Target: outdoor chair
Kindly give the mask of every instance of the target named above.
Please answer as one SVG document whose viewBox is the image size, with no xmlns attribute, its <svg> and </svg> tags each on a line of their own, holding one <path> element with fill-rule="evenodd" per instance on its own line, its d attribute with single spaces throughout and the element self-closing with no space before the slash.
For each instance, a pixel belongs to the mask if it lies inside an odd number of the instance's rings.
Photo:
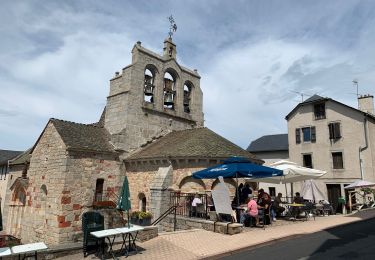
<svg viewBox="0 0 375 260">
<path fill-rule="evenodd" d="M 271 207 L 270 205 L 267 209 L 263 209 L 262 212 L 262 214 L 259 214 L 259 224 L 261 224 L 263 228 L 264 229 L 265 229 L 265 225 L 269 225 L 272 224 Z"/>
<path fill-rule="evenodd" d="M 334 213 L 334 212 L 333 208 L 331 204 L 323 204 L 323 210 L 322 208 L 323 214 L 324 217 L 326 214 L 329 215 L 333 215 Z"/>
<path fill-rule="evenodd" d="M 303 210 L 305 213 L 306 220 L 308 220 L 309 217 L 313 217 L 315 221 L 316 212 L 316 208 L 315 205 L 311 202 L 306 202 L 304 208 L 303 206 Z"/>
<path fill-rule="evenodd" d="M 104 218 L 100 213 L 93 211 L 89 211 L 91 212 L 85 212 L 82 216 L 82 220 L 83 242 L 83 249 L 84 257 L 88 256 L 88 252 L 92 249 L 96 251 L 101 243 L 104 243 L 104 239 L 98 239 L 91 235 L 90 232 L 104 230 Z"/>
</svg>

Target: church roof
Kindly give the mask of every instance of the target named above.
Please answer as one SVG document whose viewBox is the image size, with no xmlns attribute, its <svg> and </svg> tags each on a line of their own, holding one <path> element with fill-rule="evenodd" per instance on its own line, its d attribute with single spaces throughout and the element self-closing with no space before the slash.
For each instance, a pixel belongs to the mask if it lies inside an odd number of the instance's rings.
<svg viewBox="0 0 375 260">
<path fill-rule="evenodd" d="M 16 157 L 11 160 L 10 160 L 9 164 L 11 165 L 28 164 L 30 161 L 31 154 L 30 153 L 32 148 L 30 148 L 20 154 Z"/>
<path fill-rule="evenodd" d="M 139 151 L 129 156 L 125 161 L 152 159 L 187 158 L 203 158 L 224 159 L 233 156 L 239 156 L 248 158 L 254 161 L 263 162 L 252 154 L 219 135 L 207 128 L 203 127 L 204 128 L 197 128 L 171 132 L 164 136 L 147 145 Z"/>
<path fill-rule="evenodd" d="M 92 151 L 99 152 L 115 152 L 114 147 L 110 142 L 110 134 L 105 128 L 91 124 L 89 125 L 60 120 L 52 118 L 50 121 L 55 127 L 57 131 L 61 137 L 64 143 L 67 147 L 67 149 Z"/>
<path fill-rule="evenodd" d="M 8 160 L 10 160 L 14 158 L 23 152 L 21 151 L 4 150 L 2 150 L 0 148 L 0 165 L 4 164 L 8 162 Z"/>
<path fill-rule="evenodd" d="M 266 135 L 259 138 L 251 142 L 252 143 L 248 146 L 247 151 L 252 152 L 257 152 L 268 151 L 266 152 L 273 151 L 288 151 L 288 134 L 277 134 L 273 135 Z"/>
</svg>

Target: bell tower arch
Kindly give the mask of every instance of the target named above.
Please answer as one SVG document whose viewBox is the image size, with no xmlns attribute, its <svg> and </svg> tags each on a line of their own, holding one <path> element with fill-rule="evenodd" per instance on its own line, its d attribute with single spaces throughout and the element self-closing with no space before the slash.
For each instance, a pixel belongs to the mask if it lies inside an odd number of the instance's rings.
<svg viewBox="0 0 375 260">
<path fill-rule="evenodd" d="M 190 129 L 196 127 L 202 127 L 204 123 L 203 106 L 202 107 L 203 95 L 200 86 L 200 76 L 197 71 L 183 67 L 176 61 L 176 46 L 173 42 L 171 36 L 164 41 L 163 55 L 159 55 L 143 47 L 141 42 L 137 42 L 132 49 L 132 63 L 122 69 L 121 73 L 116 73 L 110 81 L 110 89 L 106 106 L 104 125 L 111 135 L 111 141 L 117 149 L 124 152 L 124 156 L 152 139 L 170 132 L 168 131 Z M 187 81 L 190 89 L 188 99 L 185 87 Z M 195 91 L 191 91 L 193 85 Z"/>
</svg>

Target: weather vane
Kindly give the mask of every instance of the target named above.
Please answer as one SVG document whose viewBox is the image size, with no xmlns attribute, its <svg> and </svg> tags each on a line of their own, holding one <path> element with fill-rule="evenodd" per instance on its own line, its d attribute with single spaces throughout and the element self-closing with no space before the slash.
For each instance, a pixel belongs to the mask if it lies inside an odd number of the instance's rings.
<svg viewBox="0 0 375 260">
<path fill-rule="evenodd" d="M 170 24 L 169 34 L 169 38 L 172 38 L 173 33 L 176 32 L 177 28 L 177 26 L 172 15 L 169 17 L 168 17 Z"/>
</svg>

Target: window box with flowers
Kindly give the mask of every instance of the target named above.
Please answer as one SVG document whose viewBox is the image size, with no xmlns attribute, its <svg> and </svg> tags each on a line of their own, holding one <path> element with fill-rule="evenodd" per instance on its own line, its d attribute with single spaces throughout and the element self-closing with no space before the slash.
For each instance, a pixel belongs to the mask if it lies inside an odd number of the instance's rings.
<svg viewBox="0 0 375 260">
<path fill-rule="evenodd" d="M 152 214 L 150 212 L 146 211 L 133 211 L 130 216 L 130 222 L 133 224 L 143 226 L 147 226 L 151 225 Z"/>
</svg>

